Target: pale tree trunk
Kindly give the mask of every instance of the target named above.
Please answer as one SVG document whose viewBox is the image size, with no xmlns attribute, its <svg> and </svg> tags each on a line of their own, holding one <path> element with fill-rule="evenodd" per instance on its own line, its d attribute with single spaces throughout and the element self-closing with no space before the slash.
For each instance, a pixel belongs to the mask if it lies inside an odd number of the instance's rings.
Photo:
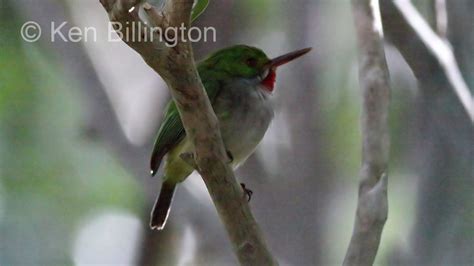
<svg viewBox="0 0 474 266">
<path fill-rule="evenodd" d="M 344 265 L 372 265 L 375 260 L 383 229 L 388 213 L 387 184 L 387 169 L 389 157 L 389 139 L 388 118 L 390 97 L 389 76 L 382 40 L 383 36 L 380 18 L 380 10 L 369 0 L 352 0 L 352 5 L 359 50 L 359 80 L 361 88 L 362 102 L 361 122 L 362 134 L 362 167 L 360 173 L 359 195 L 354 228 L 352 236 L 344 261 Z"/>
</svg>

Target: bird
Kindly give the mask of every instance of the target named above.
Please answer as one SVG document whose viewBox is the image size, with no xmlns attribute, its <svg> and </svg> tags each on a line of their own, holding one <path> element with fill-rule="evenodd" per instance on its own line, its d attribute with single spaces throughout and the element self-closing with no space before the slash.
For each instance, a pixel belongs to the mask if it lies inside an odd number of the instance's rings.
<svg viewBox="0 0 474 266">
<path fill-rule="evenodd" d="M 244 162 L 255 151 L 257 146 L 263 138 L 274 116 L 273 102 L 271 100 L 275 85 L 277 68 L 309 52 L 311 48 L 302 49 L 271 59 L 260 48 L 244 45 L 236 45 L 216 51 L 198 63 L 197 68 L 200 77 L 217 118 L 223 142 L 229 156 L 231 168 L 235 169 Z M 192 154 L 192 144 L 187 137 L 175 103 L 172 99 L 168 104 L 155 142 L 150 161 L 151 175 L 155 176 L 163 160 L 165 161 L 161 188 L 151 213 L 150 229 L 162 230 L 165 226 L 177 185 L 182 182 L 194 171 L 193 167 L 182 159 L 181 154 Z M 241 185 L 250 198 L 252 192 Z"/>
</svg>

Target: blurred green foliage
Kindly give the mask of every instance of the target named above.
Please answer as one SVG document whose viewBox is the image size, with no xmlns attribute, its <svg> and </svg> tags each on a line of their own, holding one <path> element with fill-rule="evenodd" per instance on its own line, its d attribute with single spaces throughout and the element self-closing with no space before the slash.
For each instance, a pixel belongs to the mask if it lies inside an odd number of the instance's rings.
<svg viewBox="0 0 474 266">
<path fill-rule="evenodd" d="M 23 265 L 27 264 L 62 265 L 71 264 L 70 247 L 77 230 L 76 226 L 84 216 L 95 210 L 109 208 L 123 209 L 138 215 L 144 200 L 140 184 L 133 179 L 100 144 L 87 139 L 81 134 L 82 116 L 81 102 L 83 98 L 79 95 L 76 86 L 56 64 L 50 60 L 51 56 L 38 45 L 22 42 L 17 31 L 21 26 L 21 22 L 10 17 L 1 17 L 0 88 L 0 203 L 4 205 L 0 215 L 0 265 Z"/>
</svg>

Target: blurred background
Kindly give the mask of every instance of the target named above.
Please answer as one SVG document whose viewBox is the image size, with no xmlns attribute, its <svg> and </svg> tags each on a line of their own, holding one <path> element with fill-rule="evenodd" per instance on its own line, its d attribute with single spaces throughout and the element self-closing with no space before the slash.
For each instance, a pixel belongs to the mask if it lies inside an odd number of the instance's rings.
<svg viewBox="0 0 474 266">
<path fill-rule="evenodd" d="M 0 0 L 0 265 L 83 265 L 88 264 L 153 265 L 236 265 L 237 261 L 201 178 L 194 174 L 178 189 L 166 230 L 154 233 L 148 229 L 149 212 L 162 182 L 157 178 L 150 178 L 148 165 L 153 143 L 169 94 L 163 82 L 135 52 L 122 43 L 107 41 L 107 16 L 98 0 Z M 357 196 L 361 144 L 359 123 L 360 101 L 357 73 L 357 54 L 350 0 L 223 0 L 211 2 L 207 10 L 196 22 L 198 27 L 211 26 L 216 28 L 218 42 L 194 43 L 197 60 L 216 49 L 239 43 L 260 47 L 271 57 L 309 46 L 315 48 L 309 55 L 279 70 L 275 94 L 276 116 L 257 152 L 237 172 L 237 177 L 255 192 L 250 205 L 272 251 L 282 265 L 341 265 L 352 232 Z M 397 48 L 388 42 L 385 47 L 392 83 L 392 98 L 390 122 L 392 143 L 389 179 L 389 214 L 376 261 L 376 265 L 474 265 L 474 136 L 472 127 L 452 91 L 441 85 L 435 89 L 423 90 Z M 415 5 L 434 29 L 439 23 L 437 12 L 444 2 L 448 22 L 445 34 L 450 41 L 464 78 L 470 89 L 474 88 L 474 0 L 415 0 Z M 52 20 L 58 25 L 65 21 L 64 32 L 74 26 L 96 28 L 98 39 L 75 43 L 57 39 L 52 43 L 48 37 Z M 21 40 L 20 29 L 25 21 L 36 21 L 43 29 L 43 36 L 36 44 Z M 429 77 L 435 85 L 443 77 L 434 71 Z"/>
</svg>

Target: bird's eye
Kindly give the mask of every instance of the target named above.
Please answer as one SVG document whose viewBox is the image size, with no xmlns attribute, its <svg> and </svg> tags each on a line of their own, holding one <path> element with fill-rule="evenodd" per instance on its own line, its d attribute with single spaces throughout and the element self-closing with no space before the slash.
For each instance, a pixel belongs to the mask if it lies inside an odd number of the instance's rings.
<svg viewBox="0 0 474 266">
<path fill-rule="evenodd" d="M 257 64 L 257 60 L 254 58 L 250 58 L 246 60 L 246 64 L 250 67 L 255 67 Z"/>
</svg>

